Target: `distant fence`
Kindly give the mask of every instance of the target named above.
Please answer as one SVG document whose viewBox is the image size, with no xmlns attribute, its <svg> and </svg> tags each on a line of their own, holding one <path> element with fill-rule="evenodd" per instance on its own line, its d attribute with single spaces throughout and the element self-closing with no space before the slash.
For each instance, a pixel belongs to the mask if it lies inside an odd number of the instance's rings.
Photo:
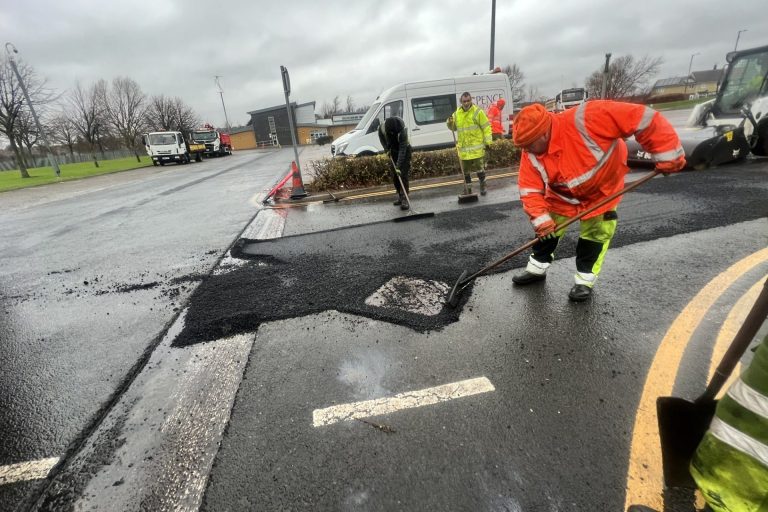
<svg viewBox="0 0 768 512">
<path fill-rule="evenodd" d="M 76 153 L 72 155 L 68 153 L 56 155 L 56 160 L 58 164 L 75 163 L 93 161 L 92 153 Z M 99 161 L 131 157 L 135 157 L 133 151 L 124 149 L 122 150 L 115 150 L 94 153 Z M 50 166 L 48 157 L 44 155 L 35 155 L 33 159 L 26 155 L 25 161 L 30 168 L 39 167 Z M 0 171 L 19 169 L 15 158 L 11 156 L 2 156 L 0 159 Z M 138 151 L 140 156 L 146 156 L 146 152 L 142 149 Z"/>
</svg>

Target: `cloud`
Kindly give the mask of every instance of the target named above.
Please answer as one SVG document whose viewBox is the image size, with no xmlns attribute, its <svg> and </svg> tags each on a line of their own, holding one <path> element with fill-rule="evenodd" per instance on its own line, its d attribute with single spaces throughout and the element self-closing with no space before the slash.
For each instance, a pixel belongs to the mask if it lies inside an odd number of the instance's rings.
<svg viewBox="0 0 768 512">
<path fill-rule="evenodd" d="M 490 63 L 490 2 L 428 1 L 349 2 L 335 0 L 270 2 L 193 0 L 189 1 L 139 0 L 124 2 L 29 0 L 25 2 L 3 1 L 0 31 L 19 48 L 20 55 L 59 92 L 73 87 L 76 79 L 87 85 L 100 78 L 131 76 L 150 94 L 180 96 L 205 119 L 222 126 L 224 118 L 213 76 L 220 75 L 230 122 L 240 124 L 248 121 L 247 111 L 284 103 L 278 66 L 286 65 L 291 73 L 292 99 L 299 102 L 316 101 L 317 108 L 337 95 L 344 101 L 350 94 L 357 105 L 370 104 L 382 90 L 398 82 L 463 75 L 485 71 Z M 665 60 L 658 78 L 686 74 L 692 54 L 694 71 L 724 65 L 725 54 L 733 48 L 738 30 L 744 29 L 739 46 L 744 48 L 768 44 L 760 35 L 768 34 L 768 17 L 762 15 L 765 0 L 746 0 L 728 5 L 710 0 L 692 4 L 655 0 L 640 2 L 525 0 L 514 2 L 497 2 L 495 65 L 518 64 L 526 76 L 526 83 L 551 96 L 560 88 L 583 84 L 586 77 L 603 64 L 604 54 L 661 57 Z"/>
</svg>

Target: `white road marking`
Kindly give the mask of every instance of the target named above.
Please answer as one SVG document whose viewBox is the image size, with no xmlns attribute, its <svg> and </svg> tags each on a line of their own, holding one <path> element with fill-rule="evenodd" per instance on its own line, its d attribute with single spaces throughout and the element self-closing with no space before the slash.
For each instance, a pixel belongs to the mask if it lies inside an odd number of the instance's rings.
<svg viewBox="0 0 768 512">
<path fill-rule="evenodd" d="M 326 426 L 339 422 L 387 414 L 402 410 L 430 405 L 468 396 L 494 391 L 496 387 L 485 377 L 471 379 L 430 388 L 398 394 L 392 397 L 370 400 L 339 405 L 313 411 L 313 423 L 315 427 Z"/>
<path fill-rule="evenodd" d="M 450 288 L 447 284 L 436 281 L 430 281 L 402 276 L 397 276 L 391 279 L 365 300 L 365 304 L 372 306 L 400 309 L 413 313 L 429 316 L 437 315 L 441 310 L 444 304 L 446 295 Z"/>
<path fill-rule="evenodd" d="M 34 461 L 24 462 L 0 467 L 0 485 L 9 484 L 24 481 L 42 479 L 46 478 L 51 468 L 59 462 L 59 456 Z"/>
</svg>

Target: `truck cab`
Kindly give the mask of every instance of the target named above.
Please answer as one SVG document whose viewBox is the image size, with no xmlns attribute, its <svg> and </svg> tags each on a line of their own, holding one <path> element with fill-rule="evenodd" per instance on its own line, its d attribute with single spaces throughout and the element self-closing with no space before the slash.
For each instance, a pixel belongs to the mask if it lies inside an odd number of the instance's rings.
<svg viewBox="0 0 768 512">
<path fill-rule="evenodd" d="M 189 163 L 193 157 L 200 162 L 200 153 L 191 151 L 189 144 L 185 141 L 181 132 L 175 131 L 165 131 L 161 132 L 152 132 L 141 136 L 147 153 L 152 159 L 153 165 L 157 166 L 172 162 L 184 164 Z"/>
<path fill-rule="evenodd" d="M 204 156 L 224 156 L 232 154 L 232 149 L 230 136 L 217 130 L 211 124 L 205 124 L 199 129 L 191 132 L 190 137 L 192 142 L 205 145 Z"/>
</svg>

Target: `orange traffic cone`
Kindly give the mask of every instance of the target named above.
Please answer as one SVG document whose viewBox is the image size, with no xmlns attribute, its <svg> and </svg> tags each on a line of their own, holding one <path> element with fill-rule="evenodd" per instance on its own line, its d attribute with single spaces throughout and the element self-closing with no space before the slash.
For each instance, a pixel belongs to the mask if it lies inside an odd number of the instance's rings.
<svg viewBox="0 0 768 512">
<path fill-rule="evenodd" d="M 301 174 L 294 160 L 291 165 L 292 169 L 292 192 L 290 198 L 293 199 L 298 199 L 303 198 L 308 196 L 308 194 L 304 188 Z"/>
</svg>

